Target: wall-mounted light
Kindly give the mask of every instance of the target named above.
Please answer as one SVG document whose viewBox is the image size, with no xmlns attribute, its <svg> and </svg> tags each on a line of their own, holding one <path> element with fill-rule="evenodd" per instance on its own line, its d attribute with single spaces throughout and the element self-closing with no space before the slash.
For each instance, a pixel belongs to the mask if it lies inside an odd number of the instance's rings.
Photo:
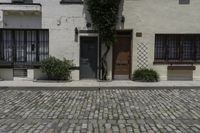
<svg viewBox="0 0 200 133">
<path fill-rule="evenodd" d="M 90 28 L 92 26 L 91 23 L 87 22 L 86 25 L 87 28 Z"/>
<path fill-rule="evenodd" d="M 78 35 L 78 31 L 79 32 L 77 27 L 75 27 L 74 32 L 75 30 L 75 35 Z"/>
<path fill-rule="evenodd" d="M 122 16 L 121 18 L 121 22 L 124 23 L 125 21 L 125 16 Z"/>
<path fill-rule="evenodd" d="M 74 32 L 75 32 L 75 36 L 74 41 L 77 42 L 78 42 L 78 35 L 79 31 L 77 27 L 75 27 Z"/>
</svg>

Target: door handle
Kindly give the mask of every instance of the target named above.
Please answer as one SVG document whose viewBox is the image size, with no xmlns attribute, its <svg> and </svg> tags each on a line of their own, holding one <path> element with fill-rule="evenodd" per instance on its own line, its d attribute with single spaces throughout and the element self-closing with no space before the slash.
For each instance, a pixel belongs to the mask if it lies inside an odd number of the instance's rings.
<svg viewBox="0 0 200 133">
<path fill-rule="evenodd" d="M 35 44 L 32 44 L 31 47 L 31 51 L 35 51 Z"/>
</svg>

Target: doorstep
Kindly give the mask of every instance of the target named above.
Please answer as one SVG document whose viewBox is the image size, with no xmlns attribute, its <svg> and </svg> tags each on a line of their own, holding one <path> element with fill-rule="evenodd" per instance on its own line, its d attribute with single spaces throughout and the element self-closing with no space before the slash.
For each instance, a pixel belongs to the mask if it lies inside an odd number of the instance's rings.
<svg viewBox="0 0 200 133">
<path fill-rule="evenodd" d="M 13 80 L 16 81 L 32 81 L 32 79 L 27 77 L 14 77 Z"/>
<path fill-rule="evenodd" d="M 13 81 L 0 81 L 0 88 L 3 89 L 67 89 L 72 90 L 77 89 L 86 90 L 109 89 L 167 89 L 167 88 L 171 89 L 176 88 L 185 89 L 187 88 L 192 89 L 192 88 L 196 89 L 200 89 L 200 82 L 198 81 L 163 81 L 150 83 L 144 82 L 136 82 L 128 80 L 120 80 L 108 82 L 99 82 L 95 80 L 84 80 L 68 82 L 69 81 L 63 82 L 59 82 L 43 81 L 36 81 L 36 82 L 25 80 L 26 81 L 21 80 L 15 81 L 17 80 Z"/>
</svg>

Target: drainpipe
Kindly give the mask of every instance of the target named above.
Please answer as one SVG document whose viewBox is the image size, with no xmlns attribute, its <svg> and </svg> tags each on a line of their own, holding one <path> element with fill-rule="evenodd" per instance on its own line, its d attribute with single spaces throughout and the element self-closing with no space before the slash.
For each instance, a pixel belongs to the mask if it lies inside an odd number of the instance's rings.
<svg viewBox="0 0 200 133">
<path fill-rule="evenodd" d="M 99 61 L 98 65 L 99 63 L 98 69 L 99 67 L 98 75 L 98 79 L 101 80 L 102 78 L 101 72 L 102 72 L 101 58 L 101 51 L 102 45 L 100 37 L 99 39 Z"/>
</svg>

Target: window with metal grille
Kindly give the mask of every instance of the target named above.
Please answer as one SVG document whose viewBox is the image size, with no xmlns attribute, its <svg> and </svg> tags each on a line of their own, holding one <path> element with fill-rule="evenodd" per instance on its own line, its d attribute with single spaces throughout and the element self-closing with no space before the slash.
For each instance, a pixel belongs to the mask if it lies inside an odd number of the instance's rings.
<svg viewBox="0 0 200 133">
<path fill-rule="evenodd" d="M 173 60 L 177 60 L 179 57 L 179 44 L 177 42 L 177 38 L 174 36 L 168 36 L 166 39 L 166 44 L 164 45 L 168 46 L 168 51 L 167 51 L 168 53 L 167 56 L 168 54 L 167 59 Z"/>
<path fill-rule="evenodd" d="M 32 30 L 24 29 L 0 29 L 0 60 L 1 62 L 5 62 L 31 64 L 38 63 L 45 59 L 49 56 L 49 31 L 45 29 Z"/>
<path fill-rule="evenodd" d="M 180 44 L 182 44 L 182 59 L 185 60 L 193 60 L 194 57 L 193 56 L 194 52 L 193 54 L 194 49 L 193 49 L 195 45 L 193 42 L 193 39 L 196 39 L 191 36 L 184 35 L 186 36 L 182 36 Z"/>
<path fill-rule="evenodd" d="M 156 44 L 155 51 L 155 58 L 158 59 L 164 59 L 165 57 L 165 51 L 166 53 L 165 49 L 165 45 L 162 43 L 164 43 L 164 39 L 163 36 L 157 35 L 156 37 L 156 41 L 155 44 L 156 42 L 155 46 Z"/>
<path fill-rule="evenodd" d="M 0 41 L 1 42 L 0 45 L 1 50 L 0 51 L 1 51 L 0 56 L 1 57 L 0 60 L 2 61 L 11 62 L 13 58 L 12 57 L 12 52 L 13 54 L 12 49 L 13 51 L 12 44 L 13 41 L 12 36 L 12 31 L 10 30 L 6 30 L 4 31 L 0 31 L 0 35 L 1 33 L 0 38 L 1 38 Z"/>
<path fill-rule="evenodd" d="M 156 34 L 155 37 L 155 62 L 161 62 L 172 63 L 192 63 L 199 62 L 200 60 L 200 35 L 196 34 Z"/>
<path fill-rule="evenodd" d="M 196 37 L 195 43 L 196 45 L 195 44 L 196 56 L 196 60 L 200 60 L 200 36 L 198 36 L 199 37 Z"/>
</svg>

